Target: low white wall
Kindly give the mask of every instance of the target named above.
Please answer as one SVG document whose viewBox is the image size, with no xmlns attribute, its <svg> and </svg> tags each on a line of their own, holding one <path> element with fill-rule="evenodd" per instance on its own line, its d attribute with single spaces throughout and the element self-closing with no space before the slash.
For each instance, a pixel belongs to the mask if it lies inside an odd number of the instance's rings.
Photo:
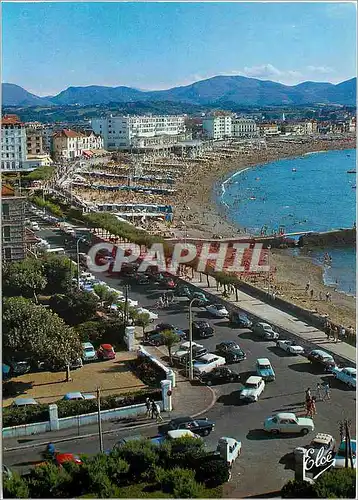
<svg viewBox="0 0 358 500">
<path fill-rule="evenodd" d="M 35 423 L 5 428 L 3 428 L 2 435 L 4 439 L 43 433 L 51 431 L 49 420 L 48 422 Z M 138 404 L 125 407 L 101 411 L 101 420 L 106 421 L 114 419 L 122 419 L 142 414 L 146 412 L 146 408 L 145 404 Z M 98 422 L 98 412 L 88 414 L 85 414 L 62 418 L 58 419 L 60 430 L 73 427 L 89 425 Z M 163 409 L 163 401 L 155 401 L 159 405 L 162 411 Z"/>
</svg>

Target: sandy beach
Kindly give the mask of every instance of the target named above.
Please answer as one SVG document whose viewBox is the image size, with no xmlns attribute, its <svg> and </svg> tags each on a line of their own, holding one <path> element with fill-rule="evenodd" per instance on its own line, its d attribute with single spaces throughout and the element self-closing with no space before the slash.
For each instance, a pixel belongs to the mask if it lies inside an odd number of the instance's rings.
<svg viewBox="0 0 358 500">
<path fill-rule="evenodd" d="M 216 196 L 221 189 L 222 182 L 236 172 L 252 166 L 265 164 L 284 158 L 294 158 L 309 152 L 356 148 L 355 137 L 350 139 L 334 140 L 322 140 L 300 139 L 301 143 L 290 144 L 269 140 L 267 150 L 253 151 L 245 155 L 241 154 L 234 158 L 223 159 L 200 165 L 196 165 L 192 172 L 188 172 L 184 183 L 177 183 L 178 192 L 175 201 L 176 221 L 185 222 L 187 235 L 193 237 L 211 238 L 214 234 L 224 237 L 245 236 L 244 228 L 232 223 L 227 217 L 223 207 L 219 207 L 216 202 Z M 309 257 L 296 257 L 289 255 L 283 250 L 273 250 L 272 255 L 272 267 L 276 268 L 274 283 L 280 296 L 298 305 L 311 310 L 317 309 L 320 314 L 327 314 L 333 322 L 348 327 L 355 324 L 355 298 L 336 291 L 331 287 L 325 286 L 323 282 L 323 268 L 312 263 Z M 305 285 L 309 281 L 314 292 L 313 299 L 305 293 Z M 332 300 L 327 303 L 325 299 L 327 290 L 330 292 Z M 319 299 L 321 291 L 324 300 Z"/>
</svg>

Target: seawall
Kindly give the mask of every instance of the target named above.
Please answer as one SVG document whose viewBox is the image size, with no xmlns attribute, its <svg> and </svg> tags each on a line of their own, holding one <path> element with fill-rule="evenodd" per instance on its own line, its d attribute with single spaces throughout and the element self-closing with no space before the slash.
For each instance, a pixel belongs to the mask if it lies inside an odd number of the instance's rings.
<svg viewBox="0 0 358 500">
<path fill-rule="evenodd" d="M 312 233 L 304 235 L 299 238 L 299 246 L 331 247 L 348 246 L 356 246 L 356 229 L 354 228 L 352 229 L 343 229 L 322 233 Z"/>
</svg>

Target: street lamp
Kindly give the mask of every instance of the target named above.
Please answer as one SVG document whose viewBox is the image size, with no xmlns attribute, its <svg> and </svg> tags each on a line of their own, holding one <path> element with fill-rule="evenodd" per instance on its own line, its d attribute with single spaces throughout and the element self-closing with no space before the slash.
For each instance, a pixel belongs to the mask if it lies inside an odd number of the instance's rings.
<svg viewBox="0 0 358 500">
<path fill-rule="evenodd" d="M 79 249 L 79 243 L 84 241 L 86 239 L 83 237 L 81 237 L 77 239 L 76 243 L 76 247 L 77 265 L 77 288 L 80 289 L 80 268 Z"/>
<path fill-rule="evenodd" d="M 192 306 L 195 302 L 199 300 L 200 299 L 194 298 L 190 301 L 189 306 L 189 380 L 192 381 L 193 379 L 193 345 L 193 341 L 192 322 Z"/>
<path fill-rule="evenodd" d="M 270 255 L 271 245 L 268 245 L 267 250 L 268 248 L 268 294 L 270 297 Z"/>
</svg>

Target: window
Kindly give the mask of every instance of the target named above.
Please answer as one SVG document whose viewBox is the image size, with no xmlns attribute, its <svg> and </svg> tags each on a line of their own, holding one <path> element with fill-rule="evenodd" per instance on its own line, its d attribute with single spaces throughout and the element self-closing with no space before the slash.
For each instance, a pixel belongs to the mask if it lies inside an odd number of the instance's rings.
<svg viewBox="0 0 358 500">
<path fill-rule="evenodd" d="M 5 248 L 4 251 L 4 256 L 6 260 L 11 260 L 12 256 L 12 252 L 11 248 Z"/>
<path fill-rule="evenodd" d="M 7 203 L 3 203 L 2 206 L 2 215 L 6 217 L 10 216 L 9 215 L 9 204 Z"/>
<path fill-rule="evenodd" d="M 3 237 L 5 242 L 9 242 L 10 240 L 10 226 L 4 226 L 3 229 Z"/>
</svg>

